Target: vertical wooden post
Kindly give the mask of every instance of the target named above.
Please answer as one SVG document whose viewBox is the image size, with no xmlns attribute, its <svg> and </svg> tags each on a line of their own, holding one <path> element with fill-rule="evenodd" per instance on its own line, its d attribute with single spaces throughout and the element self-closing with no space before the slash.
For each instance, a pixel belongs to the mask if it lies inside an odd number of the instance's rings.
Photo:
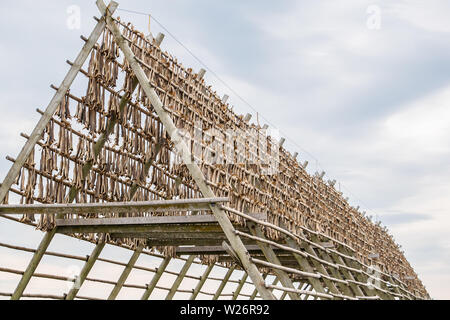
<svg viewBox="0 0 450 320">
<path fill-rule="evenodd" d="M 186 166 L 201 192 L 204 197 L 214 197 L 214 193 L 208 184 L 207 184 L 202 172 L 197 164 L 192 161 L 190 151 L 178 131 L 173 121 L 165 110 L 162 103 L 154 89 L 150 85 L 149 80 L 135 56 L 123 37 L 119 29 L 112 19 L 111 14 L 107 12 L 106 7 L 102 0 L 97 0 L 97 5 L 101 13 L 106 15 L 107 24 L 112 33 L 116 41 L 130 65 L 142 88 L 154 109 L 158 115 L 172 141 L 179 152 Z M 225 212 L 217 206 L 211 204 L 210 208 L 225 234 L 230 244 L 237 254 L 243 266 L 264 299 L 275 299 L 269 290 L 264 286 L 264 282 L 260 273 L 255 264 L 250 261 L 250 256 L 242 241 L 234 232 L 234 228 Z"/>
<path fill-rule="evenodd" d="M 148 300 L 152 292 L 153 291 L 162 275 L 170 262 L 171 258 L 170 257 L 166 257 L 161 263 L 159 267 L 157 268 L 156 272 L 146 290 L 141 298 L 141 300 Z"/>
<path fill-rule="evenodd" d="M 201 278 L 195 289 L 194 289 L 192 294 L 190 298 L 190 300 L 195 300 L 200 291 L 208 277 L 212 270 L 214 266 L 214 264 L 210 264 L 212 265 L 208 265 L 207 269 L 206 269 Z"/>
</svg>

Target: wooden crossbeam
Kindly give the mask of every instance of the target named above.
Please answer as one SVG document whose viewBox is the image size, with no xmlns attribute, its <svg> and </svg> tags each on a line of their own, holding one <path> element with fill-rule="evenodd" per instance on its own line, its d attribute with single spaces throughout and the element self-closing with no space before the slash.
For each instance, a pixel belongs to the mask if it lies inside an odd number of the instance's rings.
<svg viewBox="0 0 450 320">
<path fill-rule="evenodd" d="M 106 218 L 84 219 L 56 219 L 55 223 L 57 227 L 69 226 L 73 227 L 78 226 L 98 226 L 102 225 L 104 226 L 108 225 L 113 226 L 144 225 L 171 225 L 176 224 L 180 225 L 195 224 L 217 224 L 218 222 L 216 218 L 212 215 L 186 215 L 182 216 L 152 216 L 142 217 L 120 218 Z M 251 214 L 251 216 L 259 220 L 266 220 L 268 215 L 259 213 L 257 214 Z"/>
<path fill-rule="evenodd" d="M 63 204 L 29 204 L 17 205 L 13 204 L 7 205 L 0 205 L 0 214 L 87 214 L 130 213 L 153 212 L 186 211 L 206 211 L 210 210 L 210 205 L 219 203 L 228 202 L 228 198 L 201 198 L 199 199 L 156 200 L 152 201 L 126 202 L 96 203 L 79 203 L 75 204 L 71 203 Z"/>
<path fill-rule="evenodd" d="M 223 242 L 223 239 L 211 239 L 201 238 L 199 239 L 188 238 L 184 239 L 147 239 L 147 245 L 152 247 L 159 246 L 198 246 L 202 245 L 213 246 L 217 246 Z M 246 246 L 253 245 L 257 242 L 253 241 L 249 241 L 245 240 L 243 242 Z M 141 238 L 144 239 L 146 238 Z"/>
<path fill-rule="evenodd" d="M 176 253 L 180 255 L 224 255 L 228 253 L 225 250 L 222 246 L 196 246 L 194 247 L 180 247 L 176 248 Z M 251 245 L 253 246 L 246 246 L 246 248 L 249 253 L 260 252 L 262 252 L 261 251 L 260 247 L 256 245 Z M 274 251 L 279 251 L 281 250 L 277 248 L 273 248 Z"/>
<path fill-rule="evenodd" d="M 197 233 L 201 234 L 206 233 L 217 233 L 219 238 L 223 231 L 213 215 L 190 215 L 188 216 L 155 216 L 143 217 L 121 218 L 107 218 L 85 219 L 56 219 L 56 228 L 58 233 L 66 234 L 81 233 L 111 233 L 118 237 L 125 237 L 118 234 L 127 234 L 127 237 L 135 237 L 139 238 L 151 237 L 151 233 L 184 233 L 188 234 Z M 252 216 L 258 219 L 265 220 L 266 214 L 253 214 Z M 242 229 L 245 227 L 236 226 L 236 229 Z"/>
<path fill-rule="evenodd" d="M 184 232 L 188 233 L 201 232 L 205 232 L 209 233 L 213 232 L 220 233 L 219 226 L 197 225 L 122 225 L 118 226 L 110 225 L 95 225 L 91 226 L 87 225 L 88 226 L 69 226 L 57 227 L 57 232 L 62 234 L 83 233 L 113 233 L 118 235 L 121 234 L 134 234 L 134 237 L 140 237 L 139 234 L 152 233 L 157 232 L 161 233 L 168 232 Z"/>
</svg>

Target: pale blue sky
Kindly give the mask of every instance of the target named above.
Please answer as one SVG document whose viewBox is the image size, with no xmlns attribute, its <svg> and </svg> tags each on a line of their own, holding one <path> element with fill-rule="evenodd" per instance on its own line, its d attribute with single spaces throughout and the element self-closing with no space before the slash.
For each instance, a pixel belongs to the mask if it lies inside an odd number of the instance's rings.
<svg viewBox="0 0 450 320">
<path fill-rule="evenodd" d="M 450 20 L 450 3 L 444 0 L 420 1 L 411 0 L 385 1 L 346 0 L 342 1 L 169 1 L 120 1 L 120 8 L 151 13 L 242 97 L 258 111 L 260 122 L 268 121 L 286 133 L 288 150 L 300 152 L 299 160 L 310 160 L 309 171 L 326 170 L 328 179 L 337 179 L 343 192 L 350 197 L 350 202 L 382 220 L 404 249 L 407 257 L 433 298 L 450 298 L 450 216 L 450 110 L 447 104 L 450 100 Z M 3 157 L 7 155 L 16 156 L 23 142 L 19 132 L 30 132 L 38 119 L 35 107 L 45 108 L 53 93 L 49 87 L 51 83 L 58 85 L 67 71 L 66 59 L 74 59 L 82 44 L 79 34 L 88 35 L 95 23 L 91 16 L 99 15 L 93 1 L 17 1 L 0 3 L 0 26 L 3 31 L 0 47 L 0 111 L 4 121 L 0 129 L 0 176 L 4 177 L 10 164 Z M 186 65 L 198 71 L 202 66 L 168 35 L 162 46 Z M 220 94 L 228 94 L 236 112 L 257 114 L 211 74 L 207 73 L 206 78 Z M 81 30 L 69 30 L 66 25 L 67 9 L 71 4 L 81 7 Z M 367 28 L 368 5 L 376 5 L 380 10 L 380 30 Z M 148 17 L 118 11 L 122 19 L 131 21 L 143 31 L 147 31 Z M 158 24 L 152 23 L 152 33 L 162 31 Z M 0 223 L 0 233 L 7 232 Z"/>
</svg>

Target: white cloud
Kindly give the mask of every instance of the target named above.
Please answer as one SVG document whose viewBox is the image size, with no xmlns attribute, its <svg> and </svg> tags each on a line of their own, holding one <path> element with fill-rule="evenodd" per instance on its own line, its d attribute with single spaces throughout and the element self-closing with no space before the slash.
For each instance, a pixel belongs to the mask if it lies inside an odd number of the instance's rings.
<svg viewBox="0 0 450 320">
<path fill-rule="evenodd" d="M 414 0 L 402 0 L 395 3 L 387 3 L 387 11 L 395 16 L 408 22 L 419 28 L 432 32 L 443 32 L 447 33 L 450 32 L 450 22 L 448 18 L 448 13 L 450 10 L 450 3 L 445 0 L 430 0 L 426 1 Z"/>
<path fill-rule="evenodd" d="M 213 27 L 218 21 L 196 20 L 194 27 L 184 21 L 171 24 L 174 34 L 189 34 L 189 39 L 181 38 L 199 58 L 214 70 L 265 117 L 283 129 L 299 144 L 314 154 L 332 179 L 336 178 L 357 195 L 358 199 L 343 189 L 355 205 L 374 208 L 381 218 L 403 214 L 407 217 L 400 223 L 388 226 L 405 249 L 406 255 L 434 298 L 448 298 L 450 273 L 446 267 L 450 261 L 448 237 L 450 201 L 448 200 L 450 175 L 449 168 L 445 163 L 450 163 L 449 146 L 450 139 L 449 116 L 450 86 L 422 97 L 414 91 L 439 76 L 434 72 L 413 88 L 407 86 L 416 65 L 435 68 L 438 72 L 441 67 L 432 65 L 435 55 L 445 56 L 445 52 L 420 50 L 422 31 L 439 46 L 443 43 L 440 33 L 450 31 L 447 14 L 450 8 L 447 1 L 370 1 L 350 0 L 344 5 L 337 1 L 295 2 L 293 7 L 284 12 L 249 12 L 246 17 L 256 29 L 253 37 L 259 37 L 267 44 L 263 52 L 242 52 L 243 59 L 235 62 L 235 68 L 245 67 L 252 57 L 261 59 L 261 65 L 248 72 L 267 77 L 267 81 L 250 81 L 245 74 L 235 75 L 225 60 L 223 52 L 218 53 L 212 45 L 202 45 L 196 36 L 208 37 L 208 33 L 201 33 L 201 28 Z M 17 136 L 21 130 L 27 132 L 35 121 L 25 120 L 18 107 L 34 112 L 36 100 L 47 101 L 39 87 L 27 98 L 0 86 L 2 115 L 9 120 L 0 130 L 2 157 L 11 150 L 18 151 L 23 140 Z M 24 54 L 19 39 L 5 39 L 5 44 L 14 49 L 0 52 L 3 61 L 12 61 L 21 67 Z M 44 66 L 53 66 L 49 72 L 62 72 L 48 56 L 46 51 L 57 52 L 59 43 L 48 38 L 49 48 L 34 52 L 34 58 Z M 168 37 L 162 46 L 174 53 L 185 66 L 194 66 L 195 71 L 201 66 Z M 208 72 L 206 78 L 220 94 L 228 93 L 239 114 L 251 111 Z M 367 29 L 367 6 L 376 3 L 381 9 L 381 29 L 376 31 Z M 408 98 L 403 101 L 392 100 L 381 106 L 374 102 L 371 106 L 357 104 L 390 97 L 403 90 L 408 91 Z M 56 22 L 47 16 L 40 25 L 53 38 L 53 25 L 64 25 L 64 19 L 58 17 Z M 85 287 L 86 293 L 105 295 L 112 286 Z M 4 64 L 2 71 L 6 79 L 14 77 L 16 68 Z M 20 25 L 23 12 L 19 10 L 8 18 Z M 185 10 L 174 5 L 172 15 L 179 13 L 185 18 L 191 13 Z M 44 265 L 45 269 L 55 273 L 66 272 L 59 267 Z M 104 277 L 117 278 L 120 270 L 108 270 Z M 36 73 L 29 80 L 43 79 L 39 68 L 33 69 Z M 26 262 L 17 258 L 10 258 L 11 264 L 19 266 Z M 145 275 L 137 275 L 129 281 L 145 282 Z M 393 92 L 386 92 L 379 87 L 386 83 L 393 88 Z M 371 116 L 378 107 L 385 109 L 377 118 Z M 288 142 L 293 151 L 300 151 L 300 160 L 308 156 Z M 322 169 L 310 161 L 310 171 Z M 142 25 L 146 32 L 147 17 L 141 17 Z M 426 58 L 417 62 L 418 51 Z M 83 17 L 89 16 L 89 10 L 83 8 Z M 222 39 L 206 39 L 212 44 Z M 141 10 L 148 7 L 148 3 L 142 3 Z M 73 48 L 79 48 L 79 43 L 74 43 Z M 4 167 L 10 164 L 2 159 Z M 15 88 L 24 85 L 14 83 Z M 341 125 L 347 118 L 353 119 Z M 9 259 L 1 255 L 0 260 Z M 93 272 L 102 273 L 101 268 Z M 349 129 L 352 124 L 356 130 Z"/>
</svg>

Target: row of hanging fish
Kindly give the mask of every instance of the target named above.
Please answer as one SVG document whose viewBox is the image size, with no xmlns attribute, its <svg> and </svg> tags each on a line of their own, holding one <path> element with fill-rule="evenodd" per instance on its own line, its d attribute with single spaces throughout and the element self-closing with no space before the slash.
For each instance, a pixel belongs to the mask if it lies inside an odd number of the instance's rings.
<svg viewBox="0 0 450 320">
<path fill-rule="evenodd" d="M 105 30 L 100 41 L 92 52 L 86 72 L 86 92 L 76 93 L 74 89 L 67 93 L 45 130 L 44 134 L 22 170 L 12 191 L 21 197 L 21 203 L 49 203 L 121 201 L 202 197 L 185 165 L 181 163 L 161 122 L 131 70 L 129 63 L 119 54 L 118 47 L 109 31 Z M 265 175 L 262 166 L 230 163 L 220 164 L 198 163 L 216 196 L 230 197 L 229 206 L 244 212 L 267 212 L 269 222 L 279 225 L 284 224 L 296 233 L 303 227 L 321 232 L 353 247 L 362 261 L 367 262 L 367 256 L 376 249 L 381 254 L 380 265 L 384 271 L 396 270 L 409 275 L 413 272 L 399 248 L 385 230 L 369 222 L 343 198 L 342 194 L 316 177 L 309 175 L 287 151 L 280 147 L 278 173 L 271 175 Z M 195 123 L 201 121 L 203 132 L 213 129 L 223 132 L 228 129 L 237 130 L 261 130 L 261 126 L 247 123 L 226 104 L 190 69 L 186 69 L 172 57 L 146 39 L 129 24 L 122 31 L 136 57 L 141 61 L 145 72 L 177 127 L 189 133 L 188 144 L 192 151 L 198 146 L 204 153 L 208 142 L 194 140 L 196 132 Z M 255 147 L 243 140 L 245 154 L 259 160 L 262 154 L 269 153 L 275 142 L 268 136 L 265 147 Z M 40 229 L 49 230 L 54 227 L 54 217 L 45 215 L 37 222 Z M 134 247 L 140 242 L 135 239 L 113 240 L 107 235 L 108 240 Z M 279 233 L 266 227 L 266 235 L 271 239 L 278 239 Z M 242 218 L 229 214 L 234 223 L 245 224 Z M 174 248 L 158 248 L 169 254 L 175 254 Z M 30 215 L 22 217 L 24 221 L 31 222 L 36 218 Z M 94 241 L 96 235 L 76 235 Z"/>
</svg>

